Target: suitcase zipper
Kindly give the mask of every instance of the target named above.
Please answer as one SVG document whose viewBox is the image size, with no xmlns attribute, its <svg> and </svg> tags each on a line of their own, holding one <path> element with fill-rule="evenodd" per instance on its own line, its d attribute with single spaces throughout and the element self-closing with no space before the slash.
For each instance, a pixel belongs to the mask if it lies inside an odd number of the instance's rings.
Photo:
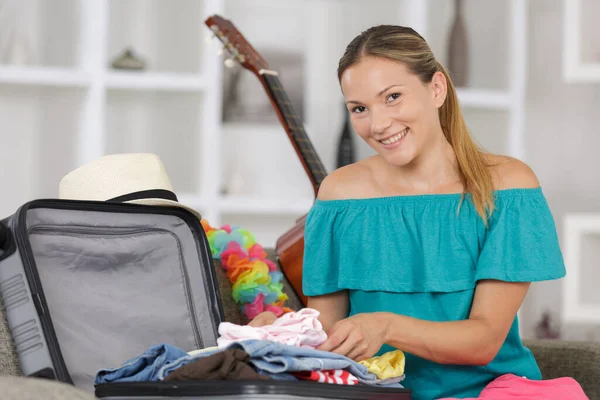
<svg viewBox="0 0 600 400">
<path fill-rule="evenodd" d="M 98 228 L 84 227 L 77 228 L 73 227 L 68 227 L 57 225 L 37 225 L 30 229 L 28 233 L 37 232 L 46 232 L 54 235 L 58 235 L 62 234 L 78 236 L 96 236 L 100 235 L 109 236 L 127 236 L 148 234 L 155 233 L 160 233 L 173 234 L 170 231 L 158 228 L 144 228 L 140 229 L 118 228 L 114 230 L 110 230 Z M 182 258 L 182 269 L 184 282 L 186 293 L 186 299 L 188 307 L 190 311 L 193 332 L 197 343 L 200 347 L 198 348 L 204 348 L 204 342 L 201 336 L 198 326 L 198 322 L 196 316 L 196 310 L 192 300 L 192 296 L 187 266 Z"/>
<path fill-rule="evenodd" d="M 38 311 L 39 317 L 42 322 L 42 329 L 44 332 L 49 352 L 54 363 L 58 380 L 73 384 L 72 380 L 68 372 L 54 333 L 48 307 L 43 297 L 39 294 L 42 293 L 40 280 L 38 272 L 31 254 L 32 252 L 28 241 L 23 232 L 26 229 L 12 229 L 15 233 L 15 240 L 17 244 L 17 248 L 22 248 L 27 249 L 20 253 L 24 268 L 32 293 L 34 304 L 38 304 Z M 22 208 L 19 213 L 17 226 L 25 226 L 25 210 Z M 48 329 L 54 334 L 49 334 Z"/>
</svg>

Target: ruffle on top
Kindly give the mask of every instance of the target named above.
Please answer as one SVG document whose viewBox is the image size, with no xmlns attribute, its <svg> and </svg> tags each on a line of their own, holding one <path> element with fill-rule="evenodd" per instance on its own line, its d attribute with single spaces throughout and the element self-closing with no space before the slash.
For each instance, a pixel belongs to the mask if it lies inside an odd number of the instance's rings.
<svg viewBox="0 0 600 400">
<path fill-rule="evenodd" d="M 491 279 L 515 282 L 556 279 L 566 275 L 553 218 L 541 188 L 500 190 L 495 192 L 495 209 L 487 228 L 474 208 L 470 195 L 466 195 L 461 203 L 461 194 L 415 195 L 378 198 L 316 201 L 306 218 L 303 269 L 303 293 L 308 296 L 316 296 L 346 289 L 394 292 L 450 292 L 473 289 L 478 280 Z"/>
</svg>

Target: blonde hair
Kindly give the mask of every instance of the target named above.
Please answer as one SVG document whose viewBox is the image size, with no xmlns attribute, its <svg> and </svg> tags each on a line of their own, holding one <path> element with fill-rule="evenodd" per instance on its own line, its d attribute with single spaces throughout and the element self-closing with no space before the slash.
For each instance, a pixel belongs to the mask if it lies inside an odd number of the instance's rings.
<svg viewBox="0 0 600 400">
<path fill-rule="evenodd" d="M 487 222 L 494 209 L 494 189 L 491 175 L 485 157 L 486 152 L 475 143 L 469 132 L 461 110 L 455 88 L 449 75 L 443 67 L 435 58 L 429 46 L 422 36 L 412 29 L 407 27 L 388 25 L 380 25 L 368 29 L 352 40 L 339 62 L 338 69 L 338 78 L 341 82 L 341 76 L 345 70 L 359 62 L 362 57 L 371 56 L 389 59 L 401 62 L 424 83 L 430 83 L 434 74 L 439 71 L 445 76 L 447 83 L 447 95 L 444 103 L 439 110 L 439 117 L 443 133 L 455 152 L 459 167 L 459 171 L 466 191 L 470 193 L 476 210 L 487 226 Z"/>
</svg>

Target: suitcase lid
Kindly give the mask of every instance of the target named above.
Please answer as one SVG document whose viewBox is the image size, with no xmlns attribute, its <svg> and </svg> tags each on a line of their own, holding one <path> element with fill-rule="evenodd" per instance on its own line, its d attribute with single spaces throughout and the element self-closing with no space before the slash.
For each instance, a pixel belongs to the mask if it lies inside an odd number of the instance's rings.
<svg viewBox="0 0 600 400">
<path fill-rule="evenodd" d="M 8 222 L 22 260 L 32 299 L 36 306 L 54 369 L 46 374 L 92 392 L 95 373 L 102 368 L 120 365 L 156 344 L 168 343 L 187 351 L 216 345 L 219 324 L 224 318 L 210 247 L 200 221 L 190 212 L 181 208 L 105 202 L 64 200 L 37 200 L 24 205 Z"/>
</svg>

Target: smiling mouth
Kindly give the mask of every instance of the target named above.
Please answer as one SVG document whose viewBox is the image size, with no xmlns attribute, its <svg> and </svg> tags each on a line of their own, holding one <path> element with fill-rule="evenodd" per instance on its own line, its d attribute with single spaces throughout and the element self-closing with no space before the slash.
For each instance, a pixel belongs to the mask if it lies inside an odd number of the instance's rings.
<svg viewBox="0 0 600 400">
<path fill-rule="evenodd" d="M 388 138 L 378 141 L 381 143 L 385 145 L 393 144 L 394 143 L 402 139 L 408 133 L 410 129 L 407 127 L 401 132 L 400 133 Z"/>
</svg>

